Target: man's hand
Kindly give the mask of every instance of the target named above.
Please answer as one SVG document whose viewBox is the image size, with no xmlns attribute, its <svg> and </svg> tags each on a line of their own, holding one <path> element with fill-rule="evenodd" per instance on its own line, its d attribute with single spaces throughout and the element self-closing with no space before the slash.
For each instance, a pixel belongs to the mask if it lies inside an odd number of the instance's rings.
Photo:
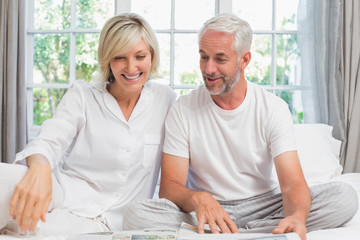
<svg viewBox="0 0 360 240">
<path fill-rule="evenodd" d="M 295 232 L 299 235 L 302 240 L 306 240 L 306 234 L 307 230 L 305 225 L 302 221 L 297 218 L 293 216 L 288 216 L 281 220 L 277 227 L 274 229 L 272 233 L 277 234 L 287 233 L 291 232 Z"/>
<path fill-rule="evenodd" d="M 23 179 L 21 181 L 16 187 L 10 202 L 10 214 L 11 218 L 16 220 L 21 230 L 21 234 L 25 234 L 28 230 L 33 233 L 40 218 L 44 223 L 45 219 L 45 215 L 52 198 L 52 185 L 51 168 L 49 162 L 44 156 L 36 154 L 27 158 L 27 161 L 29 168 Z"/>
<path fill-rule="evenodd" d="M 196 206 L 197 206 L 195 210 L 198 221 L 198 233 L 204 233 L 204 225 L 208 223 L 212 233 L 219 233 L 218 226 L 222 234 L 223 233 L 239 233 L 238 229 L 236 225 L 225 210 L 221 206 L 210 194 L 203 192 L 196 192 Z"/>
</svg>

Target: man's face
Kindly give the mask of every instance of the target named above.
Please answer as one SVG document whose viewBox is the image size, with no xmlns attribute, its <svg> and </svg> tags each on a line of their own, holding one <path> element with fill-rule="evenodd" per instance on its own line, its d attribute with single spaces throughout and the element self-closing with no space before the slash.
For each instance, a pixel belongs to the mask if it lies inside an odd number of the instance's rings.
<svg viewBox="0 0 360 240">
<path fill-rule="evenodd" d="M 211 30 L 206 30 L 201 39 L 199 48 L 200 58 L 200 69 L 201 69 L 205 85 L 210 93 L 213 95 L 218 95 L 231 92 L 231 91 L 238 81 L 241 74 L 241 69 L 238 63 L 238 57 L 233 47 L 234 36 L 230 34 L 222 32 L 218 32 Z"/>
</svg>

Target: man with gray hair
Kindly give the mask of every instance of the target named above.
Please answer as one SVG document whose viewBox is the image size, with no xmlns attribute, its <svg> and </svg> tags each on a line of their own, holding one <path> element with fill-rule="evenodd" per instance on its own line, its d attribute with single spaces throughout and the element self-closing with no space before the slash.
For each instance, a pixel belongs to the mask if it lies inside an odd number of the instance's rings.
<svg viewBox="0 0 360 240">
<path fill-rule="evenodd" d="M 302 239 L 306 239 L 307 230 L 338 227 L 350 220 L 357 210 L 357 195 L 350 185 L 338 182 L 323 184 L 309 188 L 305 180 L 297 155 L 292 118 L 287 105 L 281 98 L 246 80 L 244 72 L 251 59 L 250 47 L 252 38 L 252 31 L 248 23 L 231 14 L 225 14 L 214 17 L 206 22 L 199 33 L 200 68 L 202 72 L 205 85 L 180 98 L 171 108 L 167 117 L 163 152 L 161 181 L 159 199 L 139 201 L 131 204 L 125 213 L 123 225 L 124 229 L 134 229 L 154 227 L 171 227 L 178 228 L 183 221 L 197 226 L 199 233 L 203 233 L 207 223 L 212 233 L 263 232 L 274 233 L 297 232 Z M 271 174 L 274 164 L 278 176 Z"/>
</svg>

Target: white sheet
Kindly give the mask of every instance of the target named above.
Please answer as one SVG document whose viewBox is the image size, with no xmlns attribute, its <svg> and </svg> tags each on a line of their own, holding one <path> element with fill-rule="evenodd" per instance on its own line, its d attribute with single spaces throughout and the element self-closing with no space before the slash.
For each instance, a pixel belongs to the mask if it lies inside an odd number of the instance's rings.
<svg viewBox="0 0 360 240">
<path fill-rule="evenodd" d="M 334 229 L 330 229 L 314 231 L 307 234 L 307 239 L 310 240 L 360 240 L 360 211 L 359 208 L 354 218 L 343 227 Z M 359 204 L 360 207 L 360 173 L 349 173 L 334 178 L 330 181 L 342 181 L 350 183 L 354 188 L 357 191 Z M 64 235 L 46 237 L 36 236 L 29 236 L 25 237 L 17 235 L 14 233 L 9 233 L 13 235 L 9 235 L 5 236 L 0 234 L 0 239 L 12 240 L 17 239 L 31 239 L 54 240 L 66 240 L 68 237 Z"/>
<path fill-rule="evenodd" d="M 347 223 L 344 227 L 333 229 L 320 230 L 311 232 L 307 234 L 307 239 L 310 240 L 360 240 L 360 212 L 359 208 L 356 214 L 351 221 Z M 331 181 L 341 181 L 350 183 L 353 186 L 357 193 L 359 206 L 360 206 L 360 173 L 347 173 L 349 174 L 344 174 L 337 177 L 331 179 Z"/>
</svg>

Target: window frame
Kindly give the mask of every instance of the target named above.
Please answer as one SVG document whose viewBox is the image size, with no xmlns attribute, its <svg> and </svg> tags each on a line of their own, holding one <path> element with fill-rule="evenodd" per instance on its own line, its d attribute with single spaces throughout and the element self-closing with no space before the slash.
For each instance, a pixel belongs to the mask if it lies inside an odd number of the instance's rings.
<svg viewBox="0 0 360 240">
<path fill-rule="evenodd" d="M 71 1 L 71 28 L 64 30 L 38 30 L 34 28 L 34 0 L 26 1 L 27 14 L 26 31 L 25 37 L 26 45 L 26 60 L 25 69 L 27 78 L 26 83 L 27 102 L 28 134 L 30 140 L 38 134 L 40 127 L 33 124 L 33 88 L 69 88 L 76 78 L 76 66 L 75 62 L 76 46 L 76 34 L 100 33 L 101 29 L 77 29 L 75 20 L 76 12 L 76 1 Z M 55 83 L 33 84 L 34 38 L 34 34 L 58 34 L 65 33 L 70 34 L 70 65 L 69 82 L 65 84 L 63 83 Z M 268 31 L 253 31 L 253 34 L 266 34 L 271 35 L 271 68 L 270 85 L 262 85 L 265 89 L 274 93 L 278 90 L 297 91 L 309 90 L 310 87 L 295 85 L 276 85 L 276 67 L 277 51 L 276 36 L 283 34 L 297 34 L 297 30 L 274 30 L 276 25 L 276 0 L 270 0 L 272 3 L 272 30 Z M 197 85 L 183 85 L 175 84 L 174 68 L 175 54 L 175 34 L 182 33 L 198 33 L 194 30 L 179 30 L 175 29 L 175 23 L 174 19 L 175 13 L 175 0 L 171 0 L 171 24 L 170 29 L 163 29 L 159 30 L 155 29 L 156 33 L 163 33 L 170 34 L 170 75 L 169 84 L 174 90 L 179 89 L 194 89 Z M 232 0 L 215 0 L 215 15 L 223 13 L 232 13 Z M 131 0 L 114 0 L 115 8 L 114 15 L 131 11 Z"/>
</svg>

